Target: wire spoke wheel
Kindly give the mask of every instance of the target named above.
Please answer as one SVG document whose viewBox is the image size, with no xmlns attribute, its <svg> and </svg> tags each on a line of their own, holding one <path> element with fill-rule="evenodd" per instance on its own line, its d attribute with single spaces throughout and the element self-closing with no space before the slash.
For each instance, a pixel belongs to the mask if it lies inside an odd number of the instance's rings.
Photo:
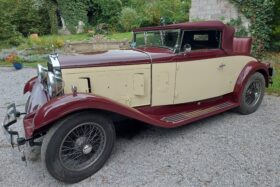
<svg viewBox="0 0 280 187">
<path fill-rule="evenodd" d="M 256 105 L 258 102 L 261 96 L 262 89 L 262 85 L 260 81 L 258 80 L 254 80 L 250 85 L 247 90 L 246 92 L 245 99 L 246 104 L 251 105 Z"/>
<path fill-rule="evenodd" d="M 96 162 L 96 161 L 100 156 L 104 150 L 106 143 L 106 139 L 105 132 L 101 126 L 96 123 L 92 122 L 86 122 L 88 123 L 83 123 L 79 125 L 73 129 L 66 135 L 61 144 L 59 151 L 59 158 L 63 166 L 68 169 L 74 171 L 78 171 L 86 169 Z"/>
<path fill-rule="evenodd" d="M 244 115 L 247 115 L 253 113 L 258 109 L 262 102 L 264 96 L 266 83 L 265 77 L 259 72 L 257 72 L 250 76 L 248 80 L 244 86 L 244 88 L 242 91 L 240 101 L 240 105 L 237 109 L 238 112 Z"/>
</svg>

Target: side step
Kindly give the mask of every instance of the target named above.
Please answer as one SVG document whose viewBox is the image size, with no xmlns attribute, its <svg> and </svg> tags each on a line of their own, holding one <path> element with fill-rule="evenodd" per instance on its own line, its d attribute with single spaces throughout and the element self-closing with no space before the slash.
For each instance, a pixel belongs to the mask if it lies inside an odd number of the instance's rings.
<svg viewBox="0 0 280 187">
<path fill-rule="evenodd" d="M 221 111 L 226 109 L 233 108 L 235 107 L 235 103 L 230 102 L 226 102 L 218 105 L 203 109 L 199 109 L 194 111 L 183 112 L 181 113 L 175 114 L 165 117 L 161 118 L 161 122 L 162 121 L 169 123 L 173 123 L 174 124 L 179 123 L 185 121 L 187 121 L 191 119 L 200 117 L 201 116 L 206 115 L 210 113 L 214 113 L 218 111 Z"/>
</svg>

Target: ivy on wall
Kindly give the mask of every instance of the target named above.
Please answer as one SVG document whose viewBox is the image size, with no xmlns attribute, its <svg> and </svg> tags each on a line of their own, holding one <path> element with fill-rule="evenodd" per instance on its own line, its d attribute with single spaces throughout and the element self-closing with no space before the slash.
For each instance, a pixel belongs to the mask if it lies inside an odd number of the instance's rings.
<svg viewBox="0 0 280 187">
<path fill-rule="evenodd" d="M 46 3 L 48 3 L 49 16 L 51 20 L 51 24 L 53 33 L 54 33 L 59 29 L 54 26 L 60 24 L 59 16 L 63 17 L 65 24 L 67 28 L 71 33 L 75 33 L 79 22 L 80 21 L 87 25 L 97 25 L 101 23 L 109 24 L 111 26 L 115 26 L 118 22 L 118 18 L 122 8 L 122 4 L 121 0 L 45 0 Z"/>
<path fill-rule="evenodd" d="M 271 24 L 270 24 L 273 18 L 274 0 L 229 0 L 233 3 L 234 3 L 242 14 L 251 21 L 251 25 L 249 31 L 251 33 L 253 40 L 253 45 L 252 49 L 253 51 L 253 55 L 257 57 L 262 57 L 262 54 L 263 56 L 265 50 L 269 48 L 270 37 L 272 32 Z"/>
<path fill-rule="evenodd" d="M 82 22 L 87 23 L 88 21 L 87 14 L 87 10 L 89 6 L 90 0 L 56 0 L 57 2 L 59 13 L 64 19 L 67 27 L 70 31 L 70 32 L 75 33 L 76 29 L 76 25 L 77 26 L 79 21 L 84 21 Z"/>
</svg>

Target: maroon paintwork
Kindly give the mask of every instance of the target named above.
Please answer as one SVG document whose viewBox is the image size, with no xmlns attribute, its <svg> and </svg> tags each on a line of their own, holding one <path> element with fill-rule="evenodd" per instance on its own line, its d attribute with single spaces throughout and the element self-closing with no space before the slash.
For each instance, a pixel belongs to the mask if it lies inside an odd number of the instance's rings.
<svg viewBox="0 0 280 187">
<path fill-rule="evenodd" d="M 37 77 L 34 77 L 32 78 L 26 83 L 24 87 L 23 94 L 26 94 L 27 92 L 31 92 L 34 85 L 36 81 Z"/>
<path fill-rule="evenodd" d="M 271 78 L 268 71 L 269 66 L 258 62 L 249 62 L 242 71 L 238 79 L 233 93 L 225 95 L 220 97 L 198 102 L 175 105 L 155 107 L 148 106 L 131 108 L 119 103 L 103 97 L 91 94 L 78 93 L 77 95 L 70 94 L 50 99 L 46 93 L 43 87 L 36 78 L 33 78 L 25 84 L 24 93 L 31 92 L 30 100 L 27 104 L 27 114 L 23 120 L 26 134 L 26 138 L 31 138 L 38 134 L 46 131 L 56 121 L 74 112 L 85 110 L 97 110 L 106 111 L 137 120 L 153 125 L 167 128 L 171 128 L 187 124 L 206 117 L 223 112 L 240 105 L 240 97 L 246 83 L 251 75 L 256 72 L 262 73 L 265 76 L 267 87 Z M 127 50 L 115 50 L 98 53 L 94 55 L 86 55 L 68 56 L 58 57 L 62 68 L 68 68 L 91 67 L 105 66 L 161 63 L 197 60 L 221 57 L 235 55 L 233 52 L 233 29 L 220 22 L 200 22 L 198 23 L 179 24 L 161 27 L 156 27 L 137 29 L 135 31 L 157 30 L 166 29 L 217 29 L 223 31 L 223 45 L 222 49 L 194 51 L 186 54 L 180 53 L 176 54 L 172 51 L 167 49 L 150 47 L 151 48 L 142 48 Z M 200 109 L 205 109 L 225 102 L 230 103 L 230 106 L 195 117 L 175 123 L 167 122 L 161 119 L 166 116 L 185 112 L 191 112 Z M 245 45 L 244 50 L 248 50 Z"/>
<path fill-rule="evenodd" d="M 62 69 L 69 68 L 90 67 L 102 66 L 123 65 L 133 64 L 140 63 L 150 63 L 150 59 L 148 55 L 142 52 L 141 52 L 134 50 L 110 50 L 112 51 L 108 51 L 91 55 L 92 54 L 83 55 L 61 56 L 59 56 L 59 61 Z"/>
<path fill-rule="evenodd" d="M 246 37 L 242 38 L 234 38 L 233 45 L 233 53 L 239 55 L 249 55 L 251 54 L 252 38 Z"/>
<path fill-rule="evenodd" d="M 270 82 L 270 77 L 268 69 L 270 66 L 270 64 L 265 64 L 258 62 L 256 62 L 252 61 L 246 65 L 240 74 L 235 85 L 235 88 L 233 93 L 233 97 L 234 101 L 240 103 L 240 102 L 242 91 L 243 90 L 246 83 L 252 74 L 253 75 L 255 72 L 259 72 L 263 74 L 265 78 L 266 82 L 266 84 L 267 88 Z"/>
</svg>

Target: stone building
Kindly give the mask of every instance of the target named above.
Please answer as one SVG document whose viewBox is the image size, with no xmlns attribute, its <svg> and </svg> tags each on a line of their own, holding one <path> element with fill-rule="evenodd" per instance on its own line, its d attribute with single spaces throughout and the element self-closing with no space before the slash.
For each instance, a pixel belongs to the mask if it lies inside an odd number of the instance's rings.
<svg viewBox="0 0 280 187">
<path fill-rule="evenodd" d="M 242 21 L 242 25 L 246 28 L 248 29 L 250 25 L 250 21 L 241 14 L 238 11 L 234 4 L 231 3 L 227 0 L 192 0 L 192 3 L 190 11 L 190 20 L 221 20 L 226 23 L 230 21 L 232 19 L 238 19 L 238 17 L 240 17 Z"/>
</svg>

